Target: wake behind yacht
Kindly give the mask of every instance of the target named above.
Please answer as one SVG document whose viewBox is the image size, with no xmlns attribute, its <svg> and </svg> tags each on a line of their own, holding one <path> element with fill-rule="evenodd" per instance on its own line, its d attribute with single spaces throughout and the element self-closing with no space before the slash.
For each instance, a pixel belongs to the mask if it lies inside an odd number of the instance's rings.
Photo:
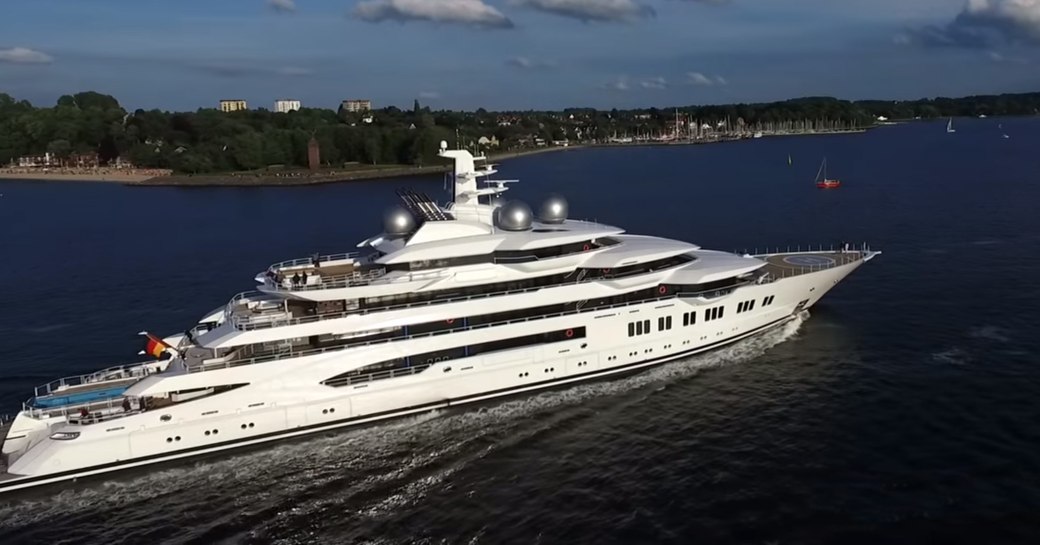
<svg viewBox="0 0 1040 545">
<path fill-rule="evenodd" d="M 185 332 L 163 338 L 147 334 L 149 360 L 41 385 L 3 432 L 1 492 L 180 459 L 631 372 L 711 350 L 784 324 L 812 305 L 853 270 L 879 253 L 865 247 L 743 255 L 710 250 L 682 241 L 628 234 L 618 227 L 568 218 L 568 205 L 562 197 L 547 198 L 536 215 L 524 202 L 504 199 L 506 181 L 484 180 L 496 171 L 464 150 L 449 150 L 442 141 L 440 156 L 454 161 L 452 200 L 443 206 L 422 193 L 400 192 L 401 204 L 387 213 L 381 233 L 359 243 L 357 252 L 306 257 L 272 264 L 255 276 L 256 289 L 236 295 Z"/>
</svg>

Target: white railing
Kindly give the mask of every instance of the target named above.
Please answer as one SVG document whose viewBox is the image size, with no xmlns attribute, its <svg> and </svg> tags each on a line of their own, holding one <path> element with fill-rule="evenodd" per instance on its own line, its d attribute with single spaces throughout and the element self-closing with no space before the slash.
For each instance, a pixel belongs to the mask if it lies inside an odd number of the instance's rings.
<svg viewBox="0 0 1040 545">
<path fill-rule="evenodd" d="M 111 367 L 93 373 L 76 376 L 64 377 L 34 388 L 34 398 L 64 393 L 60 390 L 75 386 L 144 377 L 156 372 L 157 368 L 149 363 L 139 363 L 137 364 L 129 364 Z"/>
<path fill-rule="evenodd" d="M 107 421 L 143 412 L 139 407 L 140 399 L 121 396 L 119 397 L 74 404 L 51 408 L 42 408 L 34 407 L 28 402 L 23 403 L 22 409 L 25 414 L 35 419 L 64 417 L 69 424 L 84 425 Z M 130 409 L 126 410 L 123 405 L 124 399 L 130 402 Z"/>
<path fill-rule="evenodd" d="M 847 244 L 847 247 L 836 246 L 832 245 L 826 246 L 822 244 L 801 246 L 801 245 L 781 247 L 763 247 L 760 252 L 757 246 L 753 251 L 746 248 L 741 252 L 734 250 L 734 253 L 740 255 L 749 255 L 756 258 L 767 257 L 773 255 L 781 255 L 805 253 L 871 253 L 869 243 L 863 242 L 858 244 Z"/>
<path fill-rule="evenodd" d="M 266 284 L 279 291 L 304 291 L 345 288 L 370 285 L 376 280 L 382 279 L 388 284 L 392 284 L 440 278 L 454 274 L 447 270 L 437 270 L 405 273 L 398 276 L 388 277 L 386 268 L 379 268 L 366 271 L 328 277 L 321 276 L 320 271 L 308 277 L 308 285 L 291 285 L 291 279 L 283 277 L 281 283 L 274 281 Z M 319 280 L 314 283 L 315 274 Z"/>
<path fill-rule="evenodd" d="M 325 262 L 352 259 L 357 257 L 361 254 L 358 252 L 348 252 L 344 253 L 336 254 L 314 256 L 294 259 L 273 264 L 267 269 L 273 272 L 278 272 L 282 269 L 302 266 L 319 264 Z"/>
<path fill-rule="evenodd" d="M 274 301 L 282 301 L 280 297 L 254 290 L 242 292 L 233 296 L 225 306 L 224 316 L 226 321 L 232 321 L 240 318 L 235 315 L 236 308 L 243 303 L 247 304 L 251 302 Z"/>
</svg>

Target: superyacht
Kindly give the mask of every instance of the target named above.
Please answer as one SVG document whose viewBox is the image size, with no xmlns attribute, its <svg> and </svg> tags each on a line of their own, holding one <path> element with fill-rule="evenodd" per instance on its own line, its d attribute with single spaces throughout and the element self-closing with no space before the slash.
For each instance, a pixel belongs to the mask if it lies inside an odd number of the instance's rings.
<svg viewBox="0 0 1040 545">
<path fill-rule="evenodd" d="M 381 233 L 357 244 L 357 251 L 335 255 L 316 255 L 273 264 L 255 276 L 256 290 L 238 294 L 200 319 L 190 330 L 163 338 L 143 332 L 148 360 L 54 381 L 38 387 L 13 420 L 3 424 L 0 493 L 175 460 L 637 371 L 726 345 L 786 323 L 811 306 L 854 269 L 879 254 L 865 247 L 739 254 L 708 250 L 687 242 L 629 234 L 619 227 L 568 218 L 568 205 L 562 197 L 549 197 L 535 214 L 525 202 L 504 199 L 508 181 L 491 179 L 494 166 L 464 150 L 450 150 L 442 141 L 439 155 L 454 162 L 451 201 L 442 206 L 423 193 L 401 191 L 401 204 L 387 212 Z"/>
</svg>

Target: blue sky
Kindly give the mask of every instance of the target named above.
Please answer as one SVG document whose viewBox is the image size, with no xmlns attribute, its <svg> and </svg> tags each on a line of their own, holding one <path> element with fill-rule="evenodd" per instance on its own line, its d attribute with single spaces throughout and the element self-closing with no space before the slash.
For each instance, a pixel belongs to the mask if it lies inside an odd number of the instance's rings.
<svg viewBox="0 0 1040 545">
<path fill-rule="evenodd" d="M 245 98 L 252 107 L 272 107 L 275 98 L 298 98 L 307 106 L 335 107 L 342 98 L 371 98 L 377 108 L 388 104 L 409 107 L 414 98 L 435 108 L 552 109 L 574 106 L 612 108 L 765 101 L 812 95 L 894 99 L 1040 90 L 1040 0 L 208 0 L 4 0 L 4 15 L 0 21 L 0 90 L 45 106 L 69 91 L 94 90 L 115 95 L 128 108 L 192 109 L 215 106 L 220 98 Z"/>
</svg>

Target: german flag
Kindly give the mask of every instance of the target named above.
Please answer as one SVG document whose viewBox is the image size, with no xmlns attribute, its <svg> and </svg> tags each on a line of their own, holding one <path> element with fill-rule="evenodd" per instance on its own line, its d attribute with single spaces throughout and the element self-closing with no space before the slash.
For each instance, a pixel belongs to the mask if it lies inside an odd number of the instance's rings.
<svg viewBox="0 0 1040 545">
<path fill-rule="evenodd" d="M 144 350 L 139 353 L 143 355 L 147 354 L 157 359 L 161 359 L 163 354 L 168 349 L 172 349 L 172 347 L 156 336 L 146 331 L 143 331 L 138 334 L 146 336 L 147 339 Z"/>
</svg>

